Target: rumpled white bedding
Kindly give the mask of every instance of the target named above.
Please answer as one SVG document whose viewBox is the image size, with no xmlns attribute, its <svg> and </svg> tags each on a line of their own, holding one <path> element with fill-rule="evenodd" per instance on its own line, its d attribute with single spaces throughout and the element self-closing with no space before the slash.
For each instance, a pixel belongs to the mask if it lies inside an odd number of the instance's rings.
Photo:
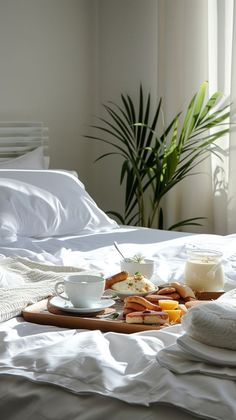
<svg viewBox="0 0 236 420">
<path fill-rule="evenodd" d="M 11 256 L 24 257 L 33 261 L 58 265 L 78 267 L 84 269 L 95 269 L 103 272 L 106 277 L 120 271 L 120 257 L 113 245 L 115 240 L 119 243 L 125 255 L 130 256 L 139 253 L 143 254 L 148 258 L 155 258 L 155 272 L 152 280 L 158 284 L 167 282 L 173 279 L 183 281 L 184 266 L 189 248 L 197 246 L 211 248 L 223 251 L 223 264 L 225 272 L 225 290 L 229 290 L 235 287 L 236 281 L 236 234 L 227 236 L 209 235 L 205 234 L 197 235 L 143 228 L 121 227 L 107 232 L 69 237 L 58 237 L 39 239 L 18 237 L 17 241 L 9 243 L 0 239 L 0 255 L 7 256 Z"/>
<path fill-rule="evenodd" d="M 199 374 L 176 375 L 167 369 L 160 366 L 156 359 L 156 355 L 162 348 L 171 344 L 182 334 L 181 326 L 174 326 L 158 331 L 149 331 L 128 335 L 109 333 L 103 334 L 99 331 L 58 330 L 53 327 L 43 327 L 36 324 L 32 330 L 32 325 L 12 319 L 0 327 L 0 375 L 19 375 L 35 382 L 53 384 L 79 394 L 93 393 L 117 399 L 126 402 L 147 406 L 154 403 L 168 403 L 184 409 L 200 417 L 220 420 L 224 418 L 231 420 L 235 419 L 235 382 L 227 379 L 220 379 Z"/>
<path fill-rule="evenodd" d="M 121 401 L 145 406 L 163 403 L 182 408 L 195 416 L 211 419 L 222 419 L 235 420 L 236 407 L 235 402 L 236 385 L 234 380 L 193 373 L 180 374 L 160 366 L 157 360 L 157 353 L 167 346 L 174 345 L 177 338 L 184 334 L 180 326 L 170 328 L 160 331 L 152 331 L 129 335 L 122 335 L 114 333 L 102 334 L 98 331 L 86 331 L 68 330 L 31 324 L 15 319 L 0 324 L 0 374 L 2 378 L 12 376 L 25 378 L 38 384 L 53 384 L 71 392 L 103 396 Z M 107 276 L 120 271 L 119 262 L 120 258 L 113 245 L 114 239 L 119 243 L 125 255 L 129 256 L 140 252 L 147 257 L 153 257 L 156 263 L 153 281 L 159 284 L 174 280 L 183 280 L 184 265 L 189 247 L 202 246 L 221 250 L 223 254 L 223 263 L 225 271 L 225 290 L 232 289 L 236 284 L 236 234 L 225 237 L 213 235 L 181 235 L 170 232 L 165 232 L 149 229 L 121 227 L 112 231 L 94 235 L 38 239 L 19 238 L 13 243 L 1 242 L 0 254 L 11 257 L 18 256 L 42 263 L 100 270 Z M 156 418 L 150 408 L 150 416 L 144 413 L 143 419 Z M 178 418 L 174 409 L 172 415 L 166 418 Z M 83 418 L 93 419 L 89 414 Z M 0 396 L 3 389 L 0 384 Z M 57 403 L 63 405 L 63 400 Z"/>
</svg>

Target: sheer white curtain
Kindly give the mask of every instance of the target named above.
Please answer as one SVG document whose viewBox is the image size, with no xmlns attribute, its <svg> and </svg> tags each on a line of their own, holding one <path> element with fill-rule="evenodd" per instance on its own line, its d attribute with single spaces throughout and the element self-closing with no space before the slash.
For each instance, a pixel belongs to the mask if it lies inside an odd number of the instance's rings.
<svg viewBox="0 0 236 420">
<path fill-rule="evenodd" d="M 188 102 L 204 80 L 209 80 L 209 95 L 217 90 L 224 92 L 224 100 L 229 96 L 236 106 L 236 47 L 235 20 L 236 6 L 234 0 L 159 0 L 159 49 L 158 53 L 159 59 L 159 95 L 164 97 L 164 114 L 167 123 L 179 110 L 184 110 Z M 187 178 L 168 196 L 165 202 L 166 225 L 168 226 L 177 221 L 188 218 L 202 216 L 207 217 L 203 227 L 197 228 L 190 227 L 184 230 L 200 232 L 208 232 L 220 234 L 224 234 L 236 232 L 236 182 L 234 181 L 236 173 L 236 139 L 234 131 L 229 136 L 222 139 L 220 145 L 226 153 L 221 161 L 213 155 L 204 161 L 198 168 L 198 174 Z"/>
<path fill-rule="evenodd" d="M 227 172 L 228 178 L 227 201 L 226 214 L 227 220 L 226 233 L 230 234 L 236 232 L 236 132 L 235 117 L 232 122 L 234 122 L 233 128 L 230 134 L 229 139 L 229 147 Z M 226 24 L 225 22 L 226 32 L 228 29 L 229 39 L 229 44 L 227 45 L 227 49 L 229 56 L 228 60 L 229 64 L 227 68 L 227 73 L 226 78 L 228 81 L 228 88 L 227 86 L 232 103 L 232 108 L 236 111 L 236 7 L 235 0 L 230 0 L 231 5 L 228 5 L 229 8 L 227 17 L 228 17 Z M 228 0 L 225 0 L 224 4 L 228 4 Z"/>
<path fill-rule="evenodd" d="M 234 68 L 234 63 L 236 58 L 235 39 L 235 0 L 208 0 L 208 46 L 209 68 L 208 72 L 209 88 L 209 95 L 217 90 L 221 91 L 234 103 L 231 108 L 236 108 L 235 81 Z M 232 164 L 235 160 L 235 144 L 236 138 L 233 130 L 229 135 L 225 137 L 218 143 L 226 153 L 221 160 L 217 159 L 213 154 L 211 158 L 213 185 L 213 225 L 216 233 L 226 234 L 236 232 L 236 201 L 235 172 Z"/>
</svg>

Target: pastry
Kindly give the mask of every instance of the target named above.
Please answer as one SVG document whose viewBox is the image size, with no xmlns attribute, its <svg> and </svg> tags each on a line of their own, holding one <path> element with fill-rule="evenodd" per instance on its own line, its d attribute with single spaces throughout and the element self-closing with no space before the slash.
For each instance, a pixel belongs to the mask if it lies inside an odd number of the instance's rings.
<svg viewBox="0 0 236 420">
<path fill-rule="evenodd" d="M 143 324 L 150 324 L 161 325 L 169 322 L 169 317 L 167 313 L 165 312 L 159 311 L 145 310 L 147 311 L 137 312 L 133 312 L 126 315 L 126 322 L 128 323 Z"/>
<path fill-rule="evenodd" d="M 195 300 L 186 302 L 185 301 L 185 305 L 187 309 L 189 309 L 195 306 L 211 302 L 211 300 Z"/>
<path fill-rule="evenodd" d="M 157 293 L 157 294 L 164 295 L 170 294 L 176 292 L 176 288 L 174 287 L 164 287 L 160 289 Z"/>
<path fill-rule="evenodd" d="M 174 287 L 181 297 L 182 298 L 185 300 L 196 299 L 196 297 L 192 289 L 188 286 L 184 284 L 182 284 L 178 282 L 172 282 L 171 285 L 171 287 Z"/>
<path fill-rule="evenodd" d="M 149 294 L 151 295 L 147 295 L 145 298 L 151 302 L 154 303 L 158 304 L 159 300 L 174 300 L 171 295 L 163 295 L 153 294 Z"/>
<path fill-rule="evenodd" d="M 134 311 L 142 311 L 146 310 L 146 306 L 142 305 L 138 303 L 132 302 L 128 302 L 124 303 L 124 308 L 128 309 L 132 309 Z"/>
<path fill-rule="evenodd" d="M 128 303 L 135 303 L 141 305 L 147 309 L 151 310 L 160 311 L 161 309 L 159 305 L 154 304 L 150 302 L 145 298 L 140 296 L 129 296 L 124 299 L 124 303 L 125 307 Z"/>
<path fill-rule="evenodd" d="M 105 280 L 105 289 L 109 289 L 110 288 L 115 284 L 119 282 L 123 281 L 127 279 L 129 274 L 125 271 L 122 271 L 110 277 Z"/>
<path fill-rule="evenodd" d="M 180 295 L 177 291 L 175 287 L 171 286 L 161 287 L 157 292 L 157 295 L 161 297 L 164 296 L 165 299 L 167 295 L 167 297 L 168 299 L 179 300 L 181 296 Z"/>
</svg>

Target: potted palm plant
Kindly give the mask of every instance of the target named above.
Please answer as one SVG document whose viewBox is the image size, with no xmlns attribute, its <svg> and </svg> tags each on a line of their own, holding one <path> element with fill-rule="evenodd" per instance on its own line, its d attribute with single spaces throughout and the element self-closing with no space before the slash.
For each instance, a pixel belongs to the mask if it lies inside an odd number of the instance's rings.
<svg viewBox="0 0 236 420">
<path fill-rule="evenodd" d="M 138 107 L 130 96 L 121 94 L 121 105 L 111 102 L 103 105 L 107 114 L 108 118 L 99 118 L 100 124 L 91 126 L 98 133 L 84 136 L 87 138 L 104 142 L 111 146 L 113 150 L 99 156 L 96 161 L 118 153 L 123 159 L 120 174 L 120 185 L 125 184 L 125 202 L 123 214 L 111 210 L 107 212 L 122 224 L 164 228 L 164 216 L 162 206 L 163 197 L 177 184 L 190 175 L 195 167 L 211 153 L 215 153 L 219 155 L 221 151 L 215 142 L 230 131 L 230 126 L 227 122 L 230 115 L 230 103 L 219 107 L 219 101 L 222 96 L 220 92 L 216 92 L 207 100 L 207 89 L 208 83 L 204 82 L 197 93 L 193 97 L 188 105 L 185 113 L 179 112 L 161 132 L 158 128 L 162 115 L 162 97 L 159 101 L 155 111 L 151 113 L 151 97 L 150 92 L 145 99 L 142 86 L 139 89 Z M 167 227 L 171 229 L 178 228 L 184 225 L 200 225 L 199 221 L 205 217 L 198 217 L 180 221 L 173 226 Z"/>
</svg>

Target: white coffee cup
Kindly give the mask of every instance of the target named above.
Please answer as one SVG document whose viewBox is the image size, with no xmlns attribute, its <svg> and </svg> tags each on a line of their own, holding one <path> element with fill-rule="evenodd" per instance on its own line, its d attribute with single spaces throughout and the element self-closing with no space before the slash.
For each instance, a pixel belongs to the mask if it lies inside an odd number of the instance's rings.
<svg viewBox="0 0 236 420">
<path fill-rule="evenodd" d="M 102 274 L 90 272 L 79 272 L 79 273 L 67 275 L 64 281 L 60 281 L 56 283 L 55 288 L 56 294 L 63 299 L 72 303 L 74 307 L 89 308 L 95 307 L 99 303 L 104 292 L 105 286 L 105 280 Z M 65 288 L 64 289 L 66 296 L 61 294 L 61 288 Z"/>
</svg>

